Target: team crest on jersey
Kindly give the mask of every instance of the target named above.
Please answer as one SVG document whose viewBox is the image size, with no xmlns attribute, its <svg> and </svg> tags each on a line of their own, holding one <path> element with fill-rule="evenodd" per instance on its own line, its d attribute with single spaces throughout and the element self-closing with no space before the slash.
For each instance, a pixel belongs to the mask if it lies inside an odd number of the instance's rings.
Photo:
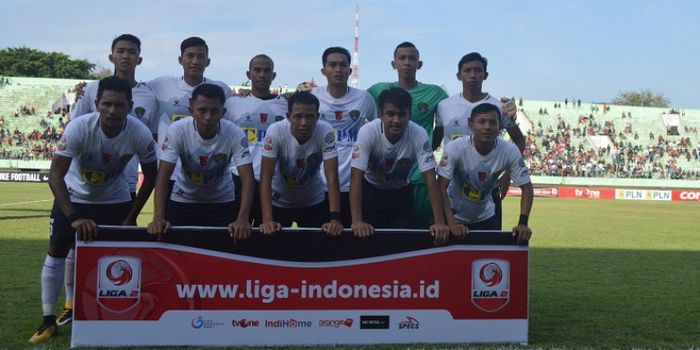
<svg viewBox="0 0 700 350">
<path fill-rule="evenodd" d="M 386 169 L 390 169 L 394 166 L 395 160 L 396 159 L 385 159 L 385 167 Z"/>
<path fill-rule="evenodd" d="M 277 121 L 275 122 L 280 121 L 284 119 L 284 116 L 280 115 L 277 115 L 276 117 L 275 115 L 275 121 Z"/>
<path fill-rule="evenodd" d="M 419 112 L 423 113 L 427 112 L 428 108 L 428 104 L 425 102 L 419 102 L 417 105 L 417 110 L 418 108 Z"/>
<path fill-rule="evenodd" d="M 102 163 L 106 164 L 110 162 L 111 162 L 112 156 L 111 154 L 107 154 L 103 153 L 102 156 Z"/>
<path fill-rule="evenodd" d="M 199 163 L 201 167 L 206 167 L 208 166 L 209 158 L 208 156 L 200 156 L 199 159 Z"/>
<path fill-rule="evenodd" d="M 412 160 L 407 158 L 401 158 L 397 163 L 397 167 L 400 168 L 410 168 L 412 165 Z"/>
<path fill-rule="evenodd" d="M 482 182 L 486 181 L 487 175 L 487 173 L 485 172 L 478 172 L 478 176 L 479 182 Z"/>
<path fill-rule="evenodd" d="M 136 115 L 140 118 L 144 118 L 143 117 L 145 114 L 145 108 L 140 106 L 139 106 L 135 108 L 134 107 L 134 111 Z"/>
<path fill-rule="evenodd" d="M 343 111 L 335 111 L 335 117 L 337 121 L 341 121 L 343 118 Z"/>
<path fill-rule="evenodd" d="M 299 170 L 300 169 L 304 168 L 305 163 L 305 159 L 296 159 L 296 166 Z"/>
<path fill-rule="evenodd" d="M 260 113 L 260 122 L 263 123 L 267 123 L 268 117 L 268 113 Z"/>
<path fill-rule="evenodd" d="M 227 155 L 223 153 L 218 153 L 213 156 L 213 160 L 216 161 L 221 162 L 226 160 L 227 159 Z"/>
<path fill-rule="evenodd" d="M 127 163 L 132 158 L 133 154 L 127 154 L 120 157 L 120 162 L 123 163 Z"/>
<path fill-rule="evenodd" d="M 359 110 L 353 110 L 349 112 L 349 115 L 352 121 L 357 121 L 359 118 L 361 114 Z"/>
</svg>

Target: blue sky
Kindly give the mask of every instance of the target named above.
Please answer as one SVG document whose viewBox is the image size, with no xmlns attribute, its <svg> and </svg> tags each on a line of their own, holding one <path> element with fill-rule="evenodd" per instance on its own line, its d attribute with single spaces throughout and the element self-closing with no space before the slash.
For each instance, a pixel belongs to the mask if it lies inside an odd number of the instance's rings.
<svg viewBox="0 0 700 350">
<path fill-rule="evenodd" d="M 700 70 L 695 62 L 700 56 L 700 20 L 700 1 L 524 1 L 388 0 L 330 1 L 312 0 L 278 1 L 199 0 L 195 1 L 154 1 L 0 0 L 0 47 L 26 46 L 47 51 L 59 51 L 109 67 L 108 57 L 111 40 L 120 33 L 131 33 L 141 38 L 143 63 L 137 72 L 137 80 L 147 80 L 162 75 L 182 75 L 182 69 L 177 63 L 180 41 L 191 35 L 201 36 L 209 43 L 212 62 L 205 75 L 235 85 L 244 81 L 248 60 L 257 53 L 266 53 L 276 61 L 277 80 L 273 84 L 293 86 L 302 81 L 314 78 L 317 83 L 326 83 L 320 72 L 322 51 L 329 46 L 353 47 L 355 4 L 360 5 L 360 88 L 366 88 L 376 81 L 395 81 L 397 76 L 390 66 L 394 46 L 403 41 L 410 41 L 418 45 L 424 65 L 418 74 L 418 80 L 445 86 L 451 96 L 462 89 L 455 76 L 458 59 L 467 52 L 478 51 L 488 58 L 490 76 L 484 88 L 495 95 L 547 100 L 580 98 L 584 101 L 608 101 L 621 90 L 649 89 L 663 92 L 676 107 L 700 108 Z"/>
</svg>

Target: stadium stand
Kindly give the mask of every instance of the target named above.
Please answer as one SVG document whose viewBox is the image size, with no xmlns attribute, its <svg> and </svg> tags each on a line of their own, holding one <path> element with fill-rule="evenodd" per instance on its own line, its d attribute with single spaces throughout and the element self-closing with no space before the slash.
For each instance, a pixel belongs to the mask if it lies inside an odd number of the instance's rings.
<svg viewBox="0 0 700 350">
<path fill-rule="evenodd" d="M 677 110 L 673 109 L 608 105 L 604 103 L 563 103 L 551 101 L 523 100 L 519 103 L 518 124 L 527 137 L 526 156 L 527 162 L 534 176 L 580 178 L 700 180 L 700 110 Z M 68 120 L 65 102 L 71 102 L 71 91 L 81 80 L 8 77 L 0 87 L 0 167 L 15 167 L 20 160 L 25 168 L 47 168 L 55 146 Z M 245 86 L 233 87 L 234 91 L 245 90 Z"/>
</svg>

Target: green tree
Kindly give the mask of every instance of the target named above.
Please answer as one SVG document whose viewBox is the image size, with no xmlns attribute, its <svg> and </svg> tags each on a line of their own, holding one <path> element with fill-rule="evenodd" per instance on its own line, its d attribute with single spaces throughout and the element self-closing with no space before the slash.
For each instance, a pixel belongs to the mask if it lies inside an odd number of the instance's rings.
<svg viewBox="0 0 700 350">
<path fill-rule="evenodd" d="M 645 89 L 638 91 L 620 91 L 616 97 L 611 102 L 612 104 L 647 107 L 668 107 L 670 104 L 670 100 L 661 92 L 657 93 L 653 92 L 649 89 Z"/>
<path fill-rule="evenodd" d="M 26 47 L 12 48 L 0 49 L 0 74 L 6 76 L 36 77 L 55 78 L 90 79 L 96 79 L 95 72 L 96 65 L 86 60 L 79 59 L 75 60 L 63 53 L 57 52 L 44 52 Z"/>
</svg>

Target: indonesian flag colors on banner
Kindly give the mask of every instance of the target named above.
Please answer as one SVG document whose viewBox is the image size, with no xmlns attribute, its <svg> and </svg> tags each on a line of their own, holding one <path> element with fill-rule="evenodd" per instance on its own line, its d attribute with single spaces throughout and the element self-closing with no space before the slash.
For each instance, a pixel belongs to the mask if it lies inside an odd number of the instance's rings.
<svg viewBox="0 0 700 350">
<path fill-rule="evenodd" d="M 528 247 L 509 244 L 452 244 L 436 248 L 423 237 L 417 241 L 416 234 L 394 234 L 361 241 L 349 235 L 336 239 L 317 234 L 309 235 L 291 233 L 270 238 L 259 235 L 234 247 L 231 242 L 224 246 L 225 233 L 189 232 L 195 236 L 224 236 L 212 240 L 215 249 L 202 248 L 210 244 L 200 238 L 191 246 L 134 239 L 134 234 L 125 235 L 130 241 L 113 241 L 102 230 L 99 241 L 87 244 L 78 241 L 72 346 L 167 345 L 247 345 L 396 343 L 435 342 L 527 342 L 528 318 Z M 321 251 L 351 250 L 335 260 L 324 257 L 316 259 L 318 245 L 326 245 Z M 284 259 L 267 256 L 283 248 L 293 252 Z M 509 233 L 491 233 L 502 238 Z"/>
</svg>

